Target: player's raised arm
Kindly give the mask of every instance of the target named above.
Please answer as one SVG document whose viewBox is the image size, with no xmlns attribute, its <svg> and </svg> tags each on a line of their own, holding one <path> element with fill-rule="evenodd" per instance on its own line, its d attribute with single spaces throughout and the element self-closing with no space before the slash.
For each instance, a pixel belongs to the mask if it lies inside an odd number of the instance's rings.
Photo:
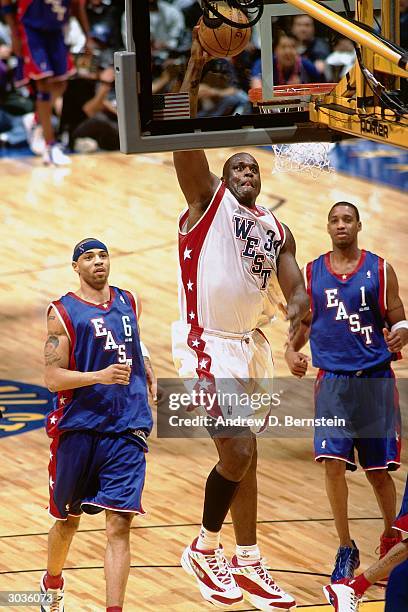
<svg viewBox="0 0 408 612">
<path fill-rule="evenodd" d="M 64 328 L 53 307 L 50 307 L 47 316 L 47 338 L 44 349 L 45 369 L 44 376 L 44 380 L 47 387 L 51 392 L 55 392 L 83 387 L 96 384 L 120 384 L 125 385 L 129 384 L 130 366 L 123 364 L 113 364 L 102 370 L 93 372 L 81 372 L 74 370 L 69 370 L 70 341 Z"/>
<path fill-rule="evenodd" d="M 387 306 L 386 318 L 391 327 L 391 331 L 384 329 L 384 336 L 388 349 L 392 352 L 399 352 L 408 342 L 408 322 L 406 319 L 404 307 L 401 299 L 399 295 L 399 291 L 398 280 L 395 272 L 391 265 L 387 263 L 386 271 L 387 275 L 387 292 L 386 296 Z"/>
<path fill-rule="evenodd" d="M 289 331 L 289 341 L 293 339 L 299 327 L 302 320 L 307 314 L 310 308 L 310 304 L 308 296 L 306 292 L 303 278 L 295 257 L 296 255 L 296 244 L 293 235 L 287 226 L 285 226 L 286 235 L 286 239 L 278 258 L 278 280 L 287 303 L 286 319 L 290 322 Z"/>
<path fill-rule="evenodd" d="M 219 182 L 218 178 L 210 171 L 207 159 L 203 150 L 196 150 L 192 151 L 182 151 L 174 152 L 173 157 L 178 180 L 186 200 L 190 208 L 203 212 L 209 203 Z M 209 57 L 200 44 L 196 27 L 193 31 L 193 37 L 190 57 L 180 92 L 188 92 L 190 97 L 190 111 L 191 117 L 195 117 L 197 112 L 198 96 L 199 87 L 203 68 Z"/>
</svg>

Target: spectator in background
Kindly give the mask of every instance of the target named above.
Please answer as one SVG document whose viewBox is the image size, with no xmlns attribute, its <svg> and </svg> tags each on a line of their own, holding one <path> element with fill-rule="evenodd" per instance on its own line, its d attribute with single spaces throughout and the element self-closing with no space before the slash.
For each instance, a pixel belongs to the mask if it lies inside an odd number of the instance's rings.
<svg viewBox="0 0 408 612">
<path fill-rule="evenodd" d="M 149 0 L 150 20 L 150 29 L 152 48 L 153 53 L 160 56 L 163 60 L 167 58 L 170 51 L 177 49 L 182 38 L 185 28 L 185 24 L 183 15 L 181 11 L 164 0 Z"/>
<path fill-rule="evenodd" d="M 313 18 L 307 14 L 295 15 L 292 22 L 291 33 L 297 39 L 296 47 L 298 54 L 312 62 L 320 73 L 324 73 L 324 61 L 330 52 L 330 48 L 328 42 L 321 38 L 315 37 L 315 23 Z"/>
<path fill-rule="evenodd" d="M 124 47 L 124 41 L 122 40 L 121 27 L 121 18 L 124 13 L 124 0 L 87 0 L 86 7 L 86 11 L 90 28 L 92 29 L 97 25 L 103 23 L 109 28 L 110 34 L 110 40 L 111 46 L 115 51 Z"/>
<path fill-rule="evenodd" d="M 326 79 L 330 82 L 337 82 L 351 69 L 355 62 L 356 58 L 353 42 L 346 38 L 339 38 L 334 47 L 333 52 L 329 54 L 325 61 L 325 73 Z"/>
<path fill-rule="evenodd" d="M 79 152 L 92 152 L 99 149 L 106 150 L 117 150 L 119 146 L 119 138 L 116 107 L 116 100 L 114 88 L 113 48 L 111 48 L 112 38 L 108 23 L 100 22 L 93 25 L 90 31 L 90 36 L 93 42 L 93 51 L 92 56 L 84 54 L 77 56 L 77 78 L 71 79 L 63 98 L 60 130 L 67 135 L 70 149 Z"/>
<path fill-rule="evenodd" d="M 249 105 L 247 93 L 238 88 L 238 81 L 235 69 L 230 58 L 217 58 L 207 62 L 204 67 L 198 95 L 199 105 L 198 117 L 223 116 L 230 115 L 234 113 L 245 113 Z"/>
<path fill-rule="evenodd" d="M 87 36 L 89 28 L 85 10 L 80 0 L 66 0 L 59 3 L 51 3 L 46 0 L 39 0 L 35 3 L 17 2 L 17 16 L 12 0 L 0 0 L 6 20 L 11 30 L 13 49 L 19 60 L 17 84 L 24 85 L 35 81 L 36 99 L 36 119 L 41 125 L 46 145 L 43 155 L 43 162 L 48 165 L 67 165 L 70 161 L 56 141 L 52 120 L 52 110 L 56 99 L 62 95 L 66 85 L 66 81 L 75 70 L 64 40 L 64 29 L 70 15 L 70 8 L 77 18 Z"/>
<path fill-rule="evenodd" d="M 312 62 L 298 54 L 296 48 L 296 40 L 293 35 L 280 32 L 273 40 L 273 55 L 274 85 L 285 85 L 303 83 L 314 83 L 324 81 L 322 74 L 317 70 Z M 262 87 L 261 60 L 260 57 L 253 65 L 252 69 L 251 88 L 257 88 Z"/>
</svg>

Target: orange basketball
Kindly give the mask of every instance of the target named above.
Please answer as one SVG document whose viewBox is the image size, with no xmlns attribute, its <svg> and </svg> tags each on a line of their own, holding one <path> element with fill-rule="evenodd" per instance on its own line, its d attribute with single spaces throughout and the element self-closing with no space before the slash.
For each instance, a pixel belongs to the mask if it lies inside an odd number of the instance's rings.
<svg viewBox="0 0 408 612">
<path fill-rule="evenodd" d="M 251 28 L 246 28 L 242 29 L 231 27 L 230 25 L 223 23 L 217 28 L 211 28 L 205 25 L 202 19 L 198 31 L 199 40 L 202 46 L 209 54 L 215 57 L 232 57 L 237 55 L 242 52 L 249 42 L 251 35 Z M 217 10 L 229 19 L 238 23 L 248 23 L 248 19 L 244 13 L 238 9 L 229 6 L 224 2 L 217 2 L 216 5 Z M 210 12 L 210 18 L 214 16 Z"/>
</svg>

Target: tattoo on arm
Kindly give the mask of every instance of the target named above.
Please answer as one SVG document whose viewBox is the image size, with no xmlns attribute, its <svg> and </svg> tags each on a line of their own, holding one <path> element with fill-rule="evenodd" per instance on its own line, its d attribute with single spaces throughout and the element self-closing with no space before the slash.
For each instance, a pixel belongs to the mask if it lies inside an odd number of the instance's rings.
<svg viewBox="0 0 408 612">
<path fill-rule="evenodd" d="M 58 355 L 57 351 L 59 344 L 59 338 L 55 335 L 49 335 L 45 344 L 44 351 L 45 365 L 48 366 L 55 364 L 61 361 L 61 356 Z"/>
</svg>

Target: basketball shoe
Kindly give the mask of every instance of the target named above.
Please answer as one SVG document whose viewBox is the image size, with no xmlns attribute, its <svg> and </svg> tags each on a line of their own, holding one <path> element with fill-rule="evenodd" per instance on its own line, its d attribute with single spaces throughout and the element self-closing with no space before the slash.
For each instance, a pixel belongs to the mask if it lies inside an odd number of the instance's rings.
<svg viewBox="0 0 408 612">
<path fill-rule="evenodd" d="M 334 583 L 341 581 L 348 578 L 353 578 L 355 570 L 359 567 L 360 563 L 359 555 L 359 551 L 354 541 L 352 539 L 353 547 L 343 546 L 339 547 L 336 556 L 334 569 L 331 576 L 331 582 Z"/>
<path fill-rule="evenodd" d="M 42 127 L 36 121 L 34 113 L 26 113 L 22 118 L 23 124 L 26 131 L 27 141 L 29 145 L 31 151 L 36 155 L 43 155 L 46 147 L 46 144 L 43 135 Z"/>
<path fill-rule="evenodd" d="M 396 537 L 385 537 L 383 533 L 380 538 L 379 555 L 379 559 L 382 559 L 395 545 L 399 544 L 402 540 L 402 534 L 399 530 Z"/>
<path fill-rule="evenodd" d="M 237 584 L 240 588 L 244 596 L 253 606 L 259 610 L 268 611 L 287 611 L 296 607 L 296 603 L 293 597 L 281 589 L 274 581 L 268 572 L 264 558 L 252 564 L 243 566 L 238 565 L 237 557 L 233 555 L 230 566 L 232 574 Z"/>
<path fill-rule="evenodd" d="M 44 165 L 65 166 L 71 164 L 71 159 L 64 153 L 60 144 L 56 143 L 49 146 L 47 146 L 43 154 L 43 161 Z"/>
<path fill-rule="evenodd" d="M 242 601 L 243 597 L 240 589 L 237 585 L 232 574 L 224 554 L 222 546 L 214 550 L 199 551 L 196 547 L 198 537 L 190 545 L 186 547 L 181 558 L 181 565 L 186 572 L 191 575 L 195 575 L 200 591 L 204 599 L 218 607 L 227 607 Z"/>
<path fill-rule="evenodd" d="M 334 608 L 336 612 L 357 612 L 360 604 L 361 600 L 357 595 L 352 587 L 347 584 L 331 584 L 322 588 L 327 600 Z"/>
<path fill-rule="evenodd" d="M 45 578 L 48 572 L 45 572 L 42 577 L 40 583 L 40 590 L 42 594 L 49 596 L 49 597 L 40 608 L 40 612 L 64 612 L 64 579 L 62 576 L 62 582 L 60 587 L 55 589 L 47 588 L 45 584 Z"/>
</svg>

